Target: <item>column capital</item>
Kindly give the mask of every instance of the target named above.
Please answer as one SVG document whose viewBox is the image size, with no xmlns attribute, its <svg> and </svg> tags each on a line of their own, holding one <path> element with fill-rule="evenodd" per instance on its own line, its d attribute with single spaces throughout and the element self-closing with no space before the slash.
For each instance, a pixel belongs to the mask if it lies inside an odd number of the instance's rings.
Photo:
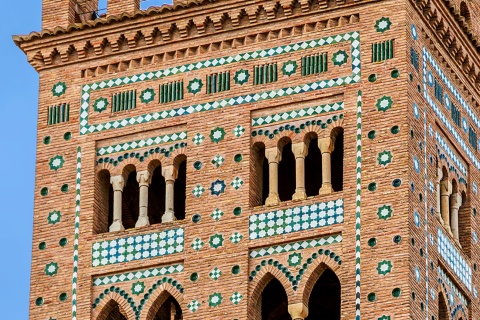
<svg viewBox="0 0 480 320">
<path fill-rule="evenodd" d="M 123 191 L 123 189 L 125 185 L 125 181 L 123 175 L 118 175 L 110 178 L 110 182 L 112 185 L 114 191 Z"/>
<path fill-rule="evenodd" d="M 463 201 L 462 202 L 462 197 L 460 193 L 458 192 L 454 193 L 453 192 L 450 196 L 450 207 L 458 210 L 461 206 Z"/>
<path fill-rule="evenodd" d="M 445 179 L 441 181 L 440 182 L 440 187 L 441 195 L 448 195 L 452 194 L 453 189 L 452 184 L 449 180 Z"/>
<path fill-rule="evenodd" d="M 136 178 L 139 184 L 139 186 L 149 186 L 149 185 L 151 182 L 151 175 L 149 171 L 147 170 L 143 170 L 145 171 L 141 171 L 137 172 L 137 174 Z"/>
<path fill-rule="evenodd" d="M 293 320 L 301 320 L 305 319 L 308 315 L 308 308 L 302 303 L 298 303 L 296 304 L 292 304 L 288 305 L 288 311 L 291 316 Z"/>
<path fill-rule="evenodd" d="M 282 155 L 282 154 L 279 148 L 278 147 L 274 147 L 265 150 L 265 156 L 267 159 L 269 164 L 272 163 L 278 163 L 281 161 Z"/>
<path fill-rule="evenodd" d="M 297 158 L 304 158 L 307 156 L 308 152 L 308 148 L 305 142 L 301 142 L 293 144 L 292 145 L 292 151 L 296 159 Z"/>
<path fill-rule="evenodd" d="M 325 137 L 327 138 L 322 138 L 318 139 L 318 146 L 322 154 L 323 153 L 329 153 L 333 152 L 334 148 L 334 139 L 333 139 L 330 137 Z"/>
<path fill-rule="evenodd" d="M 171 166 L 162 167 L 162 174 L 164 177 L 166 181 L 173 181 L 177 179 L 178 175 L 178 169 L 173 165 L 169 165 Z"/>
<path fill-rule="evenodd" d="M 439 183 L 443 178 L 443 172 L 442 168 L 437 167 L 437 175 L 436 180 L 437 178 L 437 183 Z"/>
</svg>

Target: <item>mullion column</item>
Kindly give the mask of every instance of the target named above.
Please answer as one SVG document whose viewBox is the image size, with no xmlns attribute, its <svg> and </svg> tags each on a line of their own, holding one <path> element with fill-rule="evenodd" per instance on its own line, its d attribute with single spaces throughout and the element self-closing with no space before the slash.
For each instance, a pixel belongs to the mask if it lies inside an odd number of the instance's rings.
<svg viewBox="0 0 480 320">
<path fill-rule="evenodd" d="M 308 148 L 304 142 L 300 142 L 292 145 L 292 150 L 295 157 L 296 181 L 296 189 L 294 194 L 291 200 L 297 201 L 306 199 L 307 197 L 305 186 L 305 158 L 308 153 Z"/>
<path fill-rule="evenodd" d="M 326 138 L 318 139 L 318 146 L 321 152 L 322 158 L 322 185 L 319 191 L 320 196 L 321 195 L 329 194 L 333 193 L 333 190 L 331 178 L 331 154 L 334 148 L 334 140 L 329 137 Z"/>
<path fill-rule="evenodd" d="M 125 230 L 122 221 L 122 200 L 123 190 L 125 183 L 124 177 L 121 175 L 111 177 L 110 181 L 112 185 L 114 193 L 113 214 L 113 222 L 109 229 L 110 232 L 122 231 Z"/>
<path fill-rule="evenodd" d="M 148 212 L 148 194 L 149 186 L 151 182 L 151 175 L 147 170 L 143 171 L 137 172 L 137 180 L 139 184 L 140 193 L 139 198 L 139 216 L 135 226 L 136 228 L 150 225 L 149 221 Z"/>
<path fill-rule="evenodd" d="M 288 311 L 292 318 L 292 320 L 304 320 L 308 315 L 308 308 L 302 303 L 298 303 L 296 304 L 292 304 L 288 306 Z"/>
<path fill-rule="evenodd" d="M 267 158 L 269 166 L 269 194 L 264 205 L 269 206 L 273 206 L 279 204 L 280 200 L 278 192 L 278 165 L 281 160 L 282 155 L 278 147 L 273 147 L 275 148 L 270 148 L 265 150 L 265 157 Z"/>
<path fill-rule="evenodd" d="M 172 166 L 162 167 L 162 175 L 164 176 L 166 185 L 165 204 L 165 212 L 162 218 L 162 223 L 169 222 L 177 220 L 174 213 L 174 183 L 178 176 L 178 170 L 175 166 L 171 165 Z"/>
</svg>

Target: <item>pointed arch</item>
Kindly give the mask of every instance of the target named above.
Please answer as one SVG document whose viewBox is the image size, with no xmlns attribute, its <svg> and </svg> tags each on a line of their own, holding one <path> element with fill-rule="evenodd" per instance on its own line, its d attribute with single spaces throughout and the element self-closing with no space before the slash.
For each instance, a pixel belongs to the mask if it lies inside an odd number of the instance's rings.
<svg viewBox="0 0 480 320">
<path fill-rule="evenodd" d="M 275 268 L 270 265 L 267 265 L 259 271 L 254 279 L 250 285 L 250 289 L 248 309 L 248 319 L 255 320 L 263 320 L 262 315 L 262 295 L 264 291 L 267 287 L 272 281 L 278 282 L 283 289 L 285 290 L 287 307 L 290 299 L 293 295 L 293 290 L 291 285 L 281 271 Z"/>
<path fill-rule="evenodd" d="M 449 312 L 445 296 L 443 290 L 440 290 L 438 294 L 438 320 L 449 320 Z"/>
<path fill-rule="evenodd" d="M 149 320 L 155 320 L 156 315 L 164 303 L 170 299 L 170 297 L 177 302 L 180 309 L 184 301 L 182 291 L 184 290 L 179 290 L 170 283 L 166 282 L 159 284 L 149 297 L 144 305 L 139 318 Z"/>
<path fill-rule="evenodd" d="M 118 293 L 114 291 L 108 293 L 104 295 L 103 299 L 100 300 L 97 298 L 98 303 L 94 304 L 92 311 L 92 319 L 97 320 L 135 320 L 135 313 L 132 309 L 127 300 Z"/>
<path fill-rule="evenodd" d="M 341 286 L 340 281 L 336 274 L 329 268 L 325 268 L 322 273 L 313 286 L 311 292 L 309 299 L 307 303 L 309 312 L 308 316 L 305 320 L 312 320 L 319 319 L 320 317 L 331 320 L 340 320 L 341 316 Z"/>
</svg>

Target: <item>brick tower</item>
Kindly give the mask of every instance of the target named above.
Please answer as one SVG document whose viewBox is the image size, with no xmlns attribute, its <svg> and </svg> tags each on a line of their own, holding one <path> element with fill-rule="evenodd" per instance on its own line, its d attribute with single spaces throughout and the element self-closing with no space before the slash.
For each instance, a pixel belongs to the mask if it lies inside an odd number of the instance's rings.
<svg viewBox="0 0 480 320">
<path fill-rule="evenodd" d="M 96 0 L 43 0 L 43 31 L 13 38 L 40 76 L 30 319 L 41 320 L 221 320 L 480 319 L 479 235 L 480 133 L 480 57 L 478 53 L 480 32 L 480 2 L 476 0 L 291 0 L 224 0 L 176 1 L 172 4 L 140 10 L 140 0 L 108 0 L 107 13 L 98 14 Z"/>
</svg>

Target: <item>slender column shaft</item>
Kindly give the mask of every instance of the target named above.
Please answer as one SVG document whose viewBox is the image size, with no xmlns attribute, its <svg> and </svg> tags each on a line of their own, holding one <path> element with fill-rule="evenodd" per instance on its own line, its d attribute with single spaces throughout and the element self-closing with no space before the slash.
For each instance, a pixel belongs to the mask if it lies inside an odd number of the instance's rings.
<svg viewBox="0 0 480 320">
<path fill-rule="evenodd" d="M 437 203 L 436 208 L 436 216 L 442 225 L 444 224 L 443 218 L 442 218 L 440 210 L 441 206 L 441 194 L 440 181 L 442 180 L 443 176 L 443 172 L 441 168 L 437 168 L 436 190 Z"/>
<path fill-rule="evenodd" d="M 174 183 L 178 176 L 178 169 L 173 165 L 162 168 L 162 173 L 165 179 L 166 184 L 165 205 L 165 212 L 162 218 L 162 223 L 169 222 L 176 220 L 174 212 Z"/>
<path fill-rule="evenodd" d="M 271 206 L 276 205 L 280 203 L 280 199 L 278 193 L 278 165 L 281 160 L 281 154 L 280 150 L 276 147 L 265 150 L 265 157 L 267 158 L 269 166 L 269 194 L 265 204 L 267 206 Z"/>
<path fill-rule="evenodd" d="M 450 197 L 450 205 L 451 225 L 451 229 L 454 237 L 458 244 L 459 244 L 459 216 L 458 218 L 459 211 L 460 206 L 461 208 L 462 202 L 462 198 L 460 193 L 453 193 Z"/>
<path fill-rule="evenodd" d="M 318 140 L 318 145 L 321 152 L 322 158 L 322 185 L 319 191 L 319 195 L 329 194 L 333 192 L 331 177 L 331 153 L 333 152 L 334 144 L 334 140 L 328 136 L 327 138 L 323 138 Z"/>
<path fill-rule="evenodd" d="M 151 182 L 151 174 L 147 171 L 142 171 L 137 173 L 137 180 L 139 184 L 140 191 L 139 204 L 139 217 L 136 223 L 135 227 L 141 227 L 150 225 L 148 215 L 148 195 L 149 185 Z"/>
<path fill-rule="evenodd" d="M 452 185 L 450 181 L 445 179 L 440 182 L 441 204 L 440 208 L 441 214 L 444 224 L 445 227 L 450 234 L 453 235 L 451 230 L 450 223 L 450 208 L 449 199 L 452 192 Z"/>
<path fill-rule="evenodd" d="M 124 178 L 121 174 L 117 176 L 111 177 L 110 181 L 112 185 L 114 192 L 113 215 L 113 222 L 109 229 L 110 232 L 121 231 L 125 230 L 122 223 L 122 197 L 124 185 L 125 183 Z"/>
<path fill-rule="evenodd" d="M 294 154 L 295 158 L 296 165 L 295 170 L 296 168 L 296 189 L 292 199 L 295 201 L 302 200 L 306 199 L 307 197 L 305 186 L 305 158 L 308 152 L 308 147 L 304 142 L 300 142 L 292 145 L 292 150 Z"/>
</svg>

